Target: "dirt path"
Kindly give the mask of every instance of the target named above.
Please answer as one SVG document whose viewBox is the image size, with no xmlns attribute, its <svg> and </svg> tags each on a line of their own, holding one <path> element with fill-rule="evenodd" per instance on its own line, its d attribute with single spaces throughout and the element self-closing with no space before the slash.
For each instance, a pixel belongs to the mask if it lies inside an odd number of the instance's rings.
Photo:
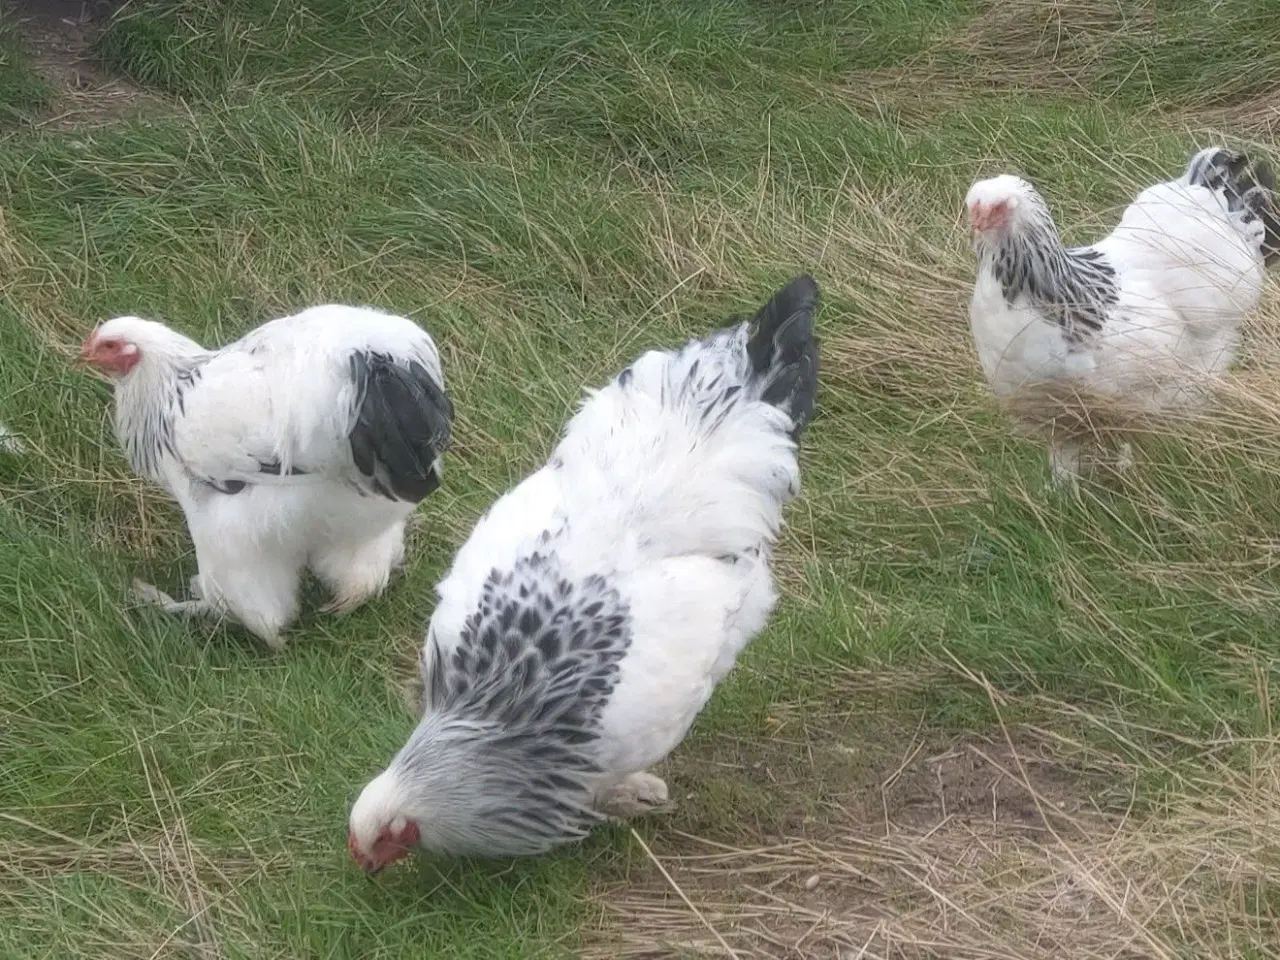
<svg viewBox="0 0 1280 960">
<path fill-rule="evenodd" d="M 157 98 L 107 70 L 93 58 L 89 47 L 93 34 L 123 3 L 119 0 L 8 0 L 10 11 L 15 15 L 18 36 L 30 53 L 37 72 L 53 87 L 55 96 L 51 108 L 33 122 L 39 129 L 62 129 L 98 125 L 139 112 L 159 103 Z"/>
</svg>

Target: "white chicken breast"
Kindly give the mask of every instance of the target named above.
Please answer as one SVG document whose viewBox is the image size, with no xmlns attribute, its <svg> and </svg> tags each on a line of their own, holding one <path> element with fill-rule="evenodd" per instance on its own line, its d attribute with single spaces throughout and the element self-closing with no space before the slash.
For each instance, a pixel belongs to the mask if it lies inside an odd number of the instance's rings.
<svg viewBox="0 0 1280 960">
<path fill-rule="evenodd" d="M 147 584 L 135 581 L 135 594 L 176 614 L 230 616 L 275 648 L 283 646 L 281 633 L 296 616 L 301 574 L 310 568 L 334 594 L 328 610 L 349 610 L 382 591 L 403 557 L 405 524 L 418 503 L 438 486 L 451 431 L 452 407 L 446 394 L 438 351 L 431 337 L 411 320 L 366 308 L 326 304 L 266 323 L 223 349 L 210 351 L 162 324 L 127 315 L 102 323 L 85 341 L 81 356 L 114 379 L 116 434 L 135 470 L 165 489 L 182 507 L 197 553 L 198 573 L 191 581 L 192 600 L 176 601 Z"/>
<path fill-rule="evenodd" d="M 647 771 L 679 744 L 748 641 L 763 628 L 776 600 L 769 562 L 785 504 L 800 491 L 797 441 L 815 406 L 819 347 L 812 328 L 819 292 L 812 278 L 800 275 L 775 295 L 756 317 L 671 351 L 647 353 L 584 402 L 547 464 L 497 501 L 478 523 L 442 582 L 422 655 L 425 709 L 419 725 L 385 771 L 365 787 L 350 813 L 349 849 L 358 864 L 371 873 L 419 847 L 444 855 L 531 856 L 580 838 L 605 816 L 629 816 L 666 802 L 667 785 Z"/>
<path fill-rule="evenodd" d="M 1036 398 L 1058 403 L 1069 394 L 1073 403 L 1085 405 L 1084 418 L 1108 416 L 1107 400 L 1118 400 L 1117 408 L 1151 412 L 1199 406 L 1238 353 L 1241 321 L 1259 303 L 1266 265 L 1280 250 L 1280 229 L 1270 170 L 1240 154 L 1216 147 L 1198 151 L 1180 178 L 1144 189 L 1127 209 L 1115 231 L 1093 246 L 1065 248 L 1045 201 L 1031 184 L 1010 174 L 980 181 L 970 188 L 966 201 L 979 268 L 970 311 L 971 327 L 983 371 L 997 396 L 1037 418 Z M 1082 434 L 1050 429 L 1050 462 L 1055 479 L 1072 481 L 1081 470 Z"/>
</svg>

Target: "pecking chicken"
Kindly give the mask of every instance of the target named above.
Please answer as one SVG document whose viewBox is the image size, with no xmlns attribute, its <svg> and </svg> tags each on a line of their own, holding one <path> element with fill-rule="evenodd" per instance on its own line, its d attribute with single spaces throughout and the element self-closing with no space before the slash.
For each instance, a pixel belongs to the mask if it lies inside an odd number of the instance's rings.
<svg viewBox="0 0 1280 960">
<path fill-rule="evenodd" d="M 811 277 L 799 276 L 774 295 L 755 317 L 674 350 L 648 352 L 583 403 L 548 462 L 495 502 L 478 523 L 440 584 L 421 659 L 425 701 L 421 721 L 387 768 L 366 786 L 349 813 L 349 850 L 357 863 L 370 874 L 421 847 L 441 855 L 532 856 L 582 837 L 605 816 L 628 817 L 667 803 L 667 786 L 647 770 L 678 745 L 745 645 L 762 629 L 777 599 L 769 566 L 784 504 L 800 491 L 797 442 L 815 407 L 819 347 L 812 328 L 820 291 Z"/>
</svg>

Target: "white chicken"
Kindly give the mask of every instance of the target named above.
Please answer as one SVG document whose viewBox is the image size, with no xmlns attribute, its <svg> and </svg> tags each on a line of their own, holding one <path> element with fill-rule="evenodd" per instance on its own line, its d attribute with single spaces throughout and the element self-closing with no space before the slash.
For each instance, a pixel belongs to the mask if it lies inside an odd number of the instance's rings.
<svg viewBox="0 0 1280 960">
<path fill-rule="evenodd" d="M 327 304 L 266 323 L 223 349 L 211 351 L 162 324 L 127 315 L 103 323 L 86 338 L 80 356 L 114 379 L 116 433 L 135 471 L 163 487 L 182 507 L 195 547 L 199 572 L 191 580 L 192 599 L 178 602 L 149 585 L 135 580 L 134 594 L 175 614 L 230 616 L 276 649 L 284 646 L 281 633 L 296 616 L 301 574 L 310 568 L 334 594 L 329 610 L 349 610 L 381 591 L 404 556 L 404 526 L 418 503 L 439 485 L 452 422 L 452 406 L 445 392 L 439 354 L 431 337 L 411 320 L 366 308 Z"/>
<path fill-rule="evenodd" d="M 1150 412 L 1199 406 L 1238 352 L 1241 321 L 1259 303 L 1266 266 L 1280 251 L 1280 231 L 1270 170 L 1240 154 L 1218 147 L 1197 152 L 1180 178 L 1144 189 L 1127 209 L 1115 231 L 1093 246 L 1065 248 L 1046 204 L 1032 184 L 1010 174 L 980 181 L 971 186 L 966 201 L 979 268 L 970 308 L 971 327 L 982 368 L 995 394 L 1022 415 L 1024 426 L 1050 425 L 1050 466 L 1055 480 L 1072 482 L 1079 473 L 1090 420 L 1104 421 L 1117 410 Z M 1076 408 L 1076 428 L 1063 427 L 1071 417 L 1054 420 L 1064 407 Z"/>
<path fill-rule="evenodd" d="M 755 317 L 669 352 L 648 352 L 582 404 L 548 463 L 494 503 L 478 523 L 442 582 L 422 654 L 424 709 L 419 725 L 385 771 L 366 786 L 350 812 L 349 850 L 358 864 L 371 873 L 421 847 L 442 855 L 530 856 L 580 838 L 605 816 L 631 816 L 667 802 L 667 787 L 647 770 L 678 745 L 747 642 L 762 629 L 777 599 L 769 565 L 784 503 L 799 493 L 798 438 L 814 410 L 819 346 L 812 330 L 819 290 L 812 278 L 800 275 L 774 296 Z"/>
</svg>

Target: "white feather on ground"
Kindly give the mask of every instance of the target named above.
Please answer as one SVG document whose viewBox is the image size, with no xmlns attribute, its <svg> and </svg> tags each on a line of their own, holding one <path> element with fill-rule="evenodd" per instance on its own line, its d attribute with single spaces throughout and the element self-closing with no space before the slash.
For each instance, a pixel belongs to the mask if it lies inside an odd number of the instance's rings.
<svg viewBox="0 0 1280 960">
<path fill-rule="evenodd" d="M 403 558 L 405 525 L 415 506 L 441 482 L 441 460 L 450 440 L 452 407 L 446 396 L 438 351 L 430 336 L 411 320 L 366 308 L 326 304 L 270 322 L 220 350 L 209 350 L 162 324 L 135 317 L 118 317 L 99 326 L 86 341 L 81 355 L 115 379 L 115 431 L 135 470 L 170 492 L 182 508 L 196 549 L 199 572 L 191 581 L 192 600 L 176 601 L 147 584 L 135 582 L 136 595 L 178 615 L 227 615 L 275 647 L 283 646 L 281 632 L 296 616 L 301 573 L 310 568 L 335 596 L 329 609 L 348 610 L 381 591 Z"/>
<path fill-rule="evenodd" d="M 678 745 L 745 645 L 762 629 L 776 600 L 769 563 L 785 503 L 799 493 L 798 438 L 811 414 L 816 395 L 818 346 L 812 330 L 819 289 L 804 275 L 776 294 L 751 324 L 745 322 L 674 350 L 649 352 L 583 403 L 547 464 L 494 503 L 478 523 L 443 580 L 423 651 L 424 713 L 419 725 L 385 771 L 367 785 L 351 811 L 349 845 L 354 859 L 371 872 L 420 846 L 445 855 L 533 855 L 580 838 L 606 815 L 627 816 L 666 803 L 667 785 L 647 771 Z"/>
<path fill-rule="evenodd" d="M 26 446 L 22 438 L 5 423 L 0 422 L 0 452 L 11 454 L 23 454 L 26 450 Z"/>
<path fill-rule="evenodd" d="M 1079 472 L 1087 431 L 1063 426 L 1114 417 L 1116 411 L 1152 412 L 1198 407 L 1238 353 L 1241 321 L 1259 303 L 1265 268 L 1280 243 L 1271 172 L 1240 154 L 1212 147 L 1195 154 L 1181 178 L 1147 188 L 1129 205 L 1115 230 L 1093 246 L 1065 248 L 1046 204 L 1033 185 L 1010 174 L 980 181 L 971 186 L 966 201 L 979 267 L 970 310 L 971 326 L 981 365 L 994 392 L 1031 426 L 1049 425 L 1051 466 L 1056 480 L 1072 480 Z"/>
</svg>

